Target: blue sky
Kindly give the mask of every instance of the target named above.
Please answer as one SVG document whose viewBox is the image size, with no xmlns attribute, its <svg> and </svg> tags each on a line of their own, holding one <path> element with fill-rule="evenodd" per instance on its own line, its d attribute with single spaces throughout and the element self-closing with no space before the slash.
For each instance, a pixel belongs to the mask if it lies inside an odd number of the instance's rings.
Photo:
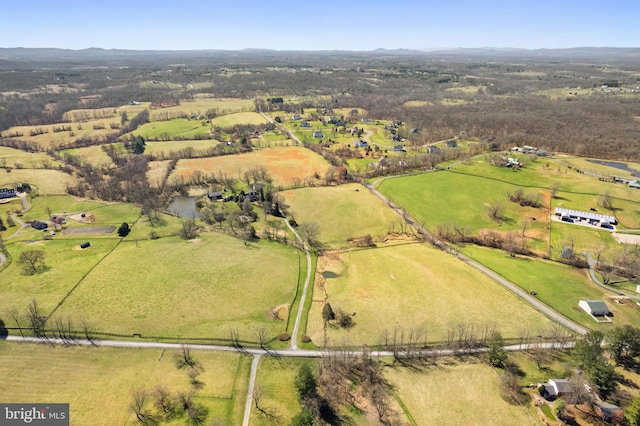
<svg viewBox="0 0 640 426">
<path fill-rule="evenodd" d="M 6 0 L 0 6 L 0 47 L 49 47 L 79 49 L 92 47 L 130 49 L 222 49 L 265 48 L 281 50 L 320 50 L 324 49 L 369 50 L 380 48 L 505 47 L 534 48 L 560 48 L 590 46 L 627 47 L 640 47 L 640 32 L 637 20 L 640 15 L 640 0 L 496 0 L 476 1 L 340 0 L 303 1 L 205 0 L 187 2 L 156 0 L 103 1 L 37 0 L 26 1 Z"/>
</svg>

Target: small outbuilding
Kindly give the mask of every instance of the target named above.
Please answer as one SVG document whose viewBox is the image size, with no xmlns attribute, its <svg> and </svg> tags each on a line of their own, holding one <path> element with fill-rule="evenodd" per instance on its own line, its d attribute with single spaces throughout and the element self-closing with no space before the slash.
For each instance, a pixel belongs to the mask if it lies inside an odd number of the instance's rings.
<svg viewBox="0 0 640 426">
<path fill-rule="evenodd" d="M 48 224 L 45 222 L 37 220 L 36 220 L 31 223 L 32 228 L 39 230 L 45 230 L 48 228 Z"/>
<path fill-rule="evenodd" d="M 596 316 L 608 316 L 611 314 L 608 308 L 604 302 L 596 300 L 580 300 L 579 305 L 584 311 L 591 315 Z"/>
<path fill-rule="evenodd" d="M 323 138 L 324 136 L 322 132 L 320 131 L 314 131 L 313 136 L 315 138 Z"/>
<path fill-rule="evenodd" d="M 597 415 L 603 420 L 609 422 L 615 417 L 623 418 L 623 414 L 621 409 L 616 405 L 604 402 L 602 402 L 595 405 L 594 409 Z"/>
<path fill-rule="evenodd" d="M 90 247 L 90 242 L 85 242 L 80 245 L 81 250 L 82 249 L 85 249 L 89 247 Z"/>
<path fill-rule="evenodd" d="M 222 192 L 220 191 L 212 191 L 207 194 L 208 197 L 211 201 L 222 200 L 223 196 Z"/>
</svg>

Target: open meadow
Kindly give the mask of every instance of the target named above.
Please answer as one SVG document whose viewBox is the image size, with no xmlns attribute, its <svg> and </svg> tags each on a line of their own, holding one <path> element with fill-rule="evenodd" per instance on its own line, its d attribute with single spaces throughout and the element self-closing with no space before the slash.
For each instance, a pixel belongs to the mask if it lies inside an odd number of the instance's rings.
<svg viewBox="0 0 640 426">
<path fill-rule="evenodd" d="M 205 138 L 210 134 L 211 128 L 206 119 L 199 120 L 184 118 L 178 118 L 167 121 L 156 121 L 144 124 L 129 134 L 133 135 L 140 136 L 147 140 L 171 140 L 177 137 L 188 139 L 190 138 L 194 139 L 198 136 Z"/>
<path fill-rule="evenodd" d="M 300 253 L 291 247 L 269 242 L 260 242 L 245 246 L 241 240 L 223 234 L 212 233 L 201 235 L 197 240 L 186 241 L 176 237 L 161 238 L 157 240 L 127 241 L 122 243 L 89 274 L 58 310 L 57 315 L 90 319 L 96 331 L 130 335 L 155 336 L 179 338 L 207 338 L 228 340 L 232 326 L 237 329 L 241 340 L 257 341 L 256 330 L 264 326 L 270 339 L 286 329 L 286 320 L 273 319 L 273 309 L 292 303 L 298 286 Z"/>
<path fill-rule="evenodd" d="M 155 142 L 146 142 L 145 154 L 168 156 L 173 153 L 186 149 L 191 149 L 195 151 L 208 149 L 217 146 L 220 142 L 216 140 L 206 139 L 204 140 L 191 140 L 177 141 Z"/>
<path fill-rule="evenodd" d="M 58 170 L 40 169 L 13 169 L 9 174 L 4 171 L 0 171 L 0 187 L 15 187 L 16 184 L 23 183 L 29 183 L 32 188 L 37 188 L 39 195 L 60 194 L 65 194 L 67 186 L 72 186 L 77 184 L 77 178 Z"/>
<path fill-rule="evenodd" d="M 341 311 L 352 315 L 353 327 L 343 329 L 332 323 L 327 327 L 327 341 L 329 346 L 338 346 L 348 343 L 354 345 L 368 344 L 373 345 L 384 343 L 386 335 L 391 339 L 395 331 L 407 333 L 414 331 L 420 334 L 420 341 L 439 342 L 447 340 L 447 332 L 462 323 L 472 326 L 478 330 L 487 326 L 497 328 L 505 338 L 514 338 L 523 334 L 525 330 L 545 330 L 551 326 L 550 320 L 494 281 L 450 255 L 426 245 L 417 243 L 405 243 L 378 248 L 345 252 L 329 252 L 319 258 L 313 297 L 313 304 L 309 313 L 307 333 L 316 345 L 322 345 L 324 341 L 322 312 L 325 296 L 335 312 Z"/>
<path fill-rule="evenodd" d="M 27 306 L 35 297 L 44 314 L 48 314 L 82 278 L 112 250 L 117 243 L 117 239 L 94 239 L 89 249 L 81 250 L 78 245 L 88 240 L 82 237 L 73 239 L 57 239 L 48 241 L 26 242 L 7 242 L 6 247 L 13 261 L 7 268 L 2 271 L 2 286 L 0 286 L 0 313 L 16 308 L 23 315 L 26 311 Z M 22 251 L 35 249 L 43 250 L 45 254 L 44 261 L 46 267 L 45 271 L 34 275 L 24 275 L 22 266 L 17 262 Z M 4 314 L 5 321 L 13 327 L 17 325 Z M 34 231 L 39 239 L 42 231 Z M 81 317 L 75 317 L 74 321 L 79 322 Z M 22 325 L 26 325 L 26 318 Z"/>
<path fill-rule="evenodd" d="M 619 295 L 613 292 L 598 286 L 590 280 L 586 269 L 580 269 L 559 263 L 538 259 L 518 257 L 513 258 L 500 251 L 469 245 L 462 250 L 465 254 L 516 284 L 524 290 L 537 292 L 536 297 L 549 306 L 566 317 L 579 324 L 590 329 L 598 329 L 604 332 L 615 326 L 628 324 L 636 327 L 640 326 L 640 319 L 638 315 L 638 308 L 632 300 L 627 300 L 622 304 L 618 303 Z M 598 323 L 578 306 L 579 300 L 603 300 L 613 314 L 612 323 Z"/>
<path fill-rule="evenodd" d="M 253 101 L 249 99 L 233 98 L 203 98 L 199 97 L 192 100 L 182 100 L 180 105 L 164 108 L 152 109 L 150 112 L 150 121 L 157 121 L 162 120 L 164 116 L 175 114 L 200 115 L 206 114 L 209 109 L 215 110 L 217 114 L 228 114 L 247 111 L 253 111 L 255 108 Z"/>
<path fill-rule="evenodd" d="M 284 147 L 282 148 L 270 148 L 243 154 L 216 157 L 179 160 L 175 169 L 170 176 L 170 180 L 177 176 L 186 178 L 198 171 L 216 176 L 221 173 L 234 178 L 242 179 L 243 173 L 252 169 L 262 167 L 266 168 L 275 186 L 288 186 L 296 182 L 300 183 L 307 179 L 315 182 L 314 173 L 324 177 L 329 165 L 321 156 L 307 149 L 299 147 Z"/>
<path fill-rule="evenodd" d="M 23 220 L 27 221 L 36 220 L 49 220 L 49 209 L 52 215 L 72 216 L 67 218 L 67 227 L 75 227 L 105 225 L 119 225 L 124 222 L 132 223 L 138 218 L 140 210 L 139 207 L 128 203 L 111 203 L 99 201 L 76 198 L 69 195 L 54 195 L 50 196 L 41 196 L 34 198 L 30 201 L 32 207 L 23 215 Z M 75 215 L 85 213 L 85 217 L 82 218 Z"/>
<path fill-rule="evenodd" d="M 64 155 L 66 153 L 77 157 L 87 164 L 98 169 L 103 168 L 108 169 L 115 166 L 111 158 L 102 148 L 102 146 L 96 145 L 92 146 L 72 149 L 60 151 L 60 154 Z"/>
<path fill-rule="evenodd" d="M 348 240 L 371 235 L 375 241 L 381 239 L 395 228 L 399 230 L 399 223 L 403 220 L 379 198 L 373 194 L 360 184 L 347 184 L 333 187 L 325 187 L 303 188 L 281 192 L 291 212 L 299 223 L 308 222 L 316 222 L 319 226 L 319 241 L 331 247 L 341 247 L 350 245 Z"/>
<path fill-rule="evenodd" d="M 29 169 L 44 168 L 45 165 L 49 168 L 60 166 L 62 163 L 43 152 L 28 152 L 21 150 L 0 146 L 0 166 L 16 168 L 16 167 Z"/>
<path fill-rule="evenodd" d="M 192 388 L 186 369 L 178 370 L 174 362 L 174 350 L 51 346 L 47 345 L 0 342 L 0 375 L 5 379 L 0 382 L 0 393 L 5 403 L 30 401 L 47 402 L 68 402 L 70 406 L 70 425 L 129 425 L 138 424 L 131 408 L 134 392 L 141 390 L 146 394 L 145 407 L 151 410 L 153 401 L 152 393 L 159 386 L 164 387 L 175 396 L 180 392 L 187 392 Z M 209 409 L 208 420 L 221 419 L 230 424 L 241 424 L 248 379 L 248 367 L 251 359 L 235 353 L 192 350 L 192 355 L 201 364 L 204 371 L 198 378 L 202 384 L 193 400 Z"/>
<path fill-rule="evenodd" d="M 401 367 L 387 368 L 384 375 L 389 381 L 413 418 L 418 425 L 449 425 L 453 426 L 464 425 L 522 425 L 529 424 L 530 420 L 520 406 L 503 400 L 501 388 L 501 370 L 495 370 L 487 364 L 470 362 L 462 363 L 457 360 L 441 360 L 436 365 L 418 369 Z"/>
</svg>

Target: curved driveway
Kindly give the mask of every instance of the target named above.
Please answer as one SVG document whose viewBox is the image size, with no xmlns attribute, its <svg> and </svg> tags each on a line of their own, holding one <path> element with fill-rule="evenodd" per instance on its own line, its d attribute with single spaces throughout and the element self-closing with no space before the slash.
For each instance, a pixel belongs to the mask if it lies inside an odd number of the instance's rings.
<svg viewBox="0 0 640 426">
<path fill-rule="evenodd" d="M 491 278 L 499 284 L 505 287 L 530 304 L 536 309 L 543 313 L 555 321 L 580 335 L 586 334 L 589 330 L 575 323 L 557 312 L 513 283 L 486 267 L 461 254 L 453 252 L 446 243 L 432 236 L 437 246 L 456 256 L 469 265 Z M 387 197 L 374 188 L 373 184 L 369 184 L 365 186 L 392 208 L 396 213 L 410 221 L 412 221 L 415 227 L 422 233 L 427 233 L 428 231 L 420 226 L 416 220 L 391 202 Z M 382 179 L 377 179 L 374 184 L 380 181 Z"/>
</svg>

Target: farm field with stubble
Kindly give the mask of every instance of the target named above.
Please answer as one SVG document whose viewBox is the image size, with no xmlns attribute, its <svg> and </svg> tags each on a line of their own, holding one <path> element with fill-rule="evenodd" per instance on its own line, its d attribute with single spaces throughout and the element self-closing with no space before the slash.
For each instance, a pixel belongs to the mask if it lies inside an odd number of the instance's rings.
<svg viewBox="0 0 640 426">
<path fill-rule="evenodd" d="M 248 153 L 229 156 L 179 160 L 175 169 L 169 178 L 169 182 L 176 176 L 186 178 L 199 171 L 216 176 L 222 173 L 240 180 L 244 172 L 254 168 L 266 168 L 275 186 L 281 185 L 286 186 L 295 182 L 299 183 L 309 178 L 315 181 L 314 174 L 324 175 L 329 166 L 325 159 L 311 151 L 301 147 L 284 147 L 280 148 L 269 148 Z"/>
</svg>

